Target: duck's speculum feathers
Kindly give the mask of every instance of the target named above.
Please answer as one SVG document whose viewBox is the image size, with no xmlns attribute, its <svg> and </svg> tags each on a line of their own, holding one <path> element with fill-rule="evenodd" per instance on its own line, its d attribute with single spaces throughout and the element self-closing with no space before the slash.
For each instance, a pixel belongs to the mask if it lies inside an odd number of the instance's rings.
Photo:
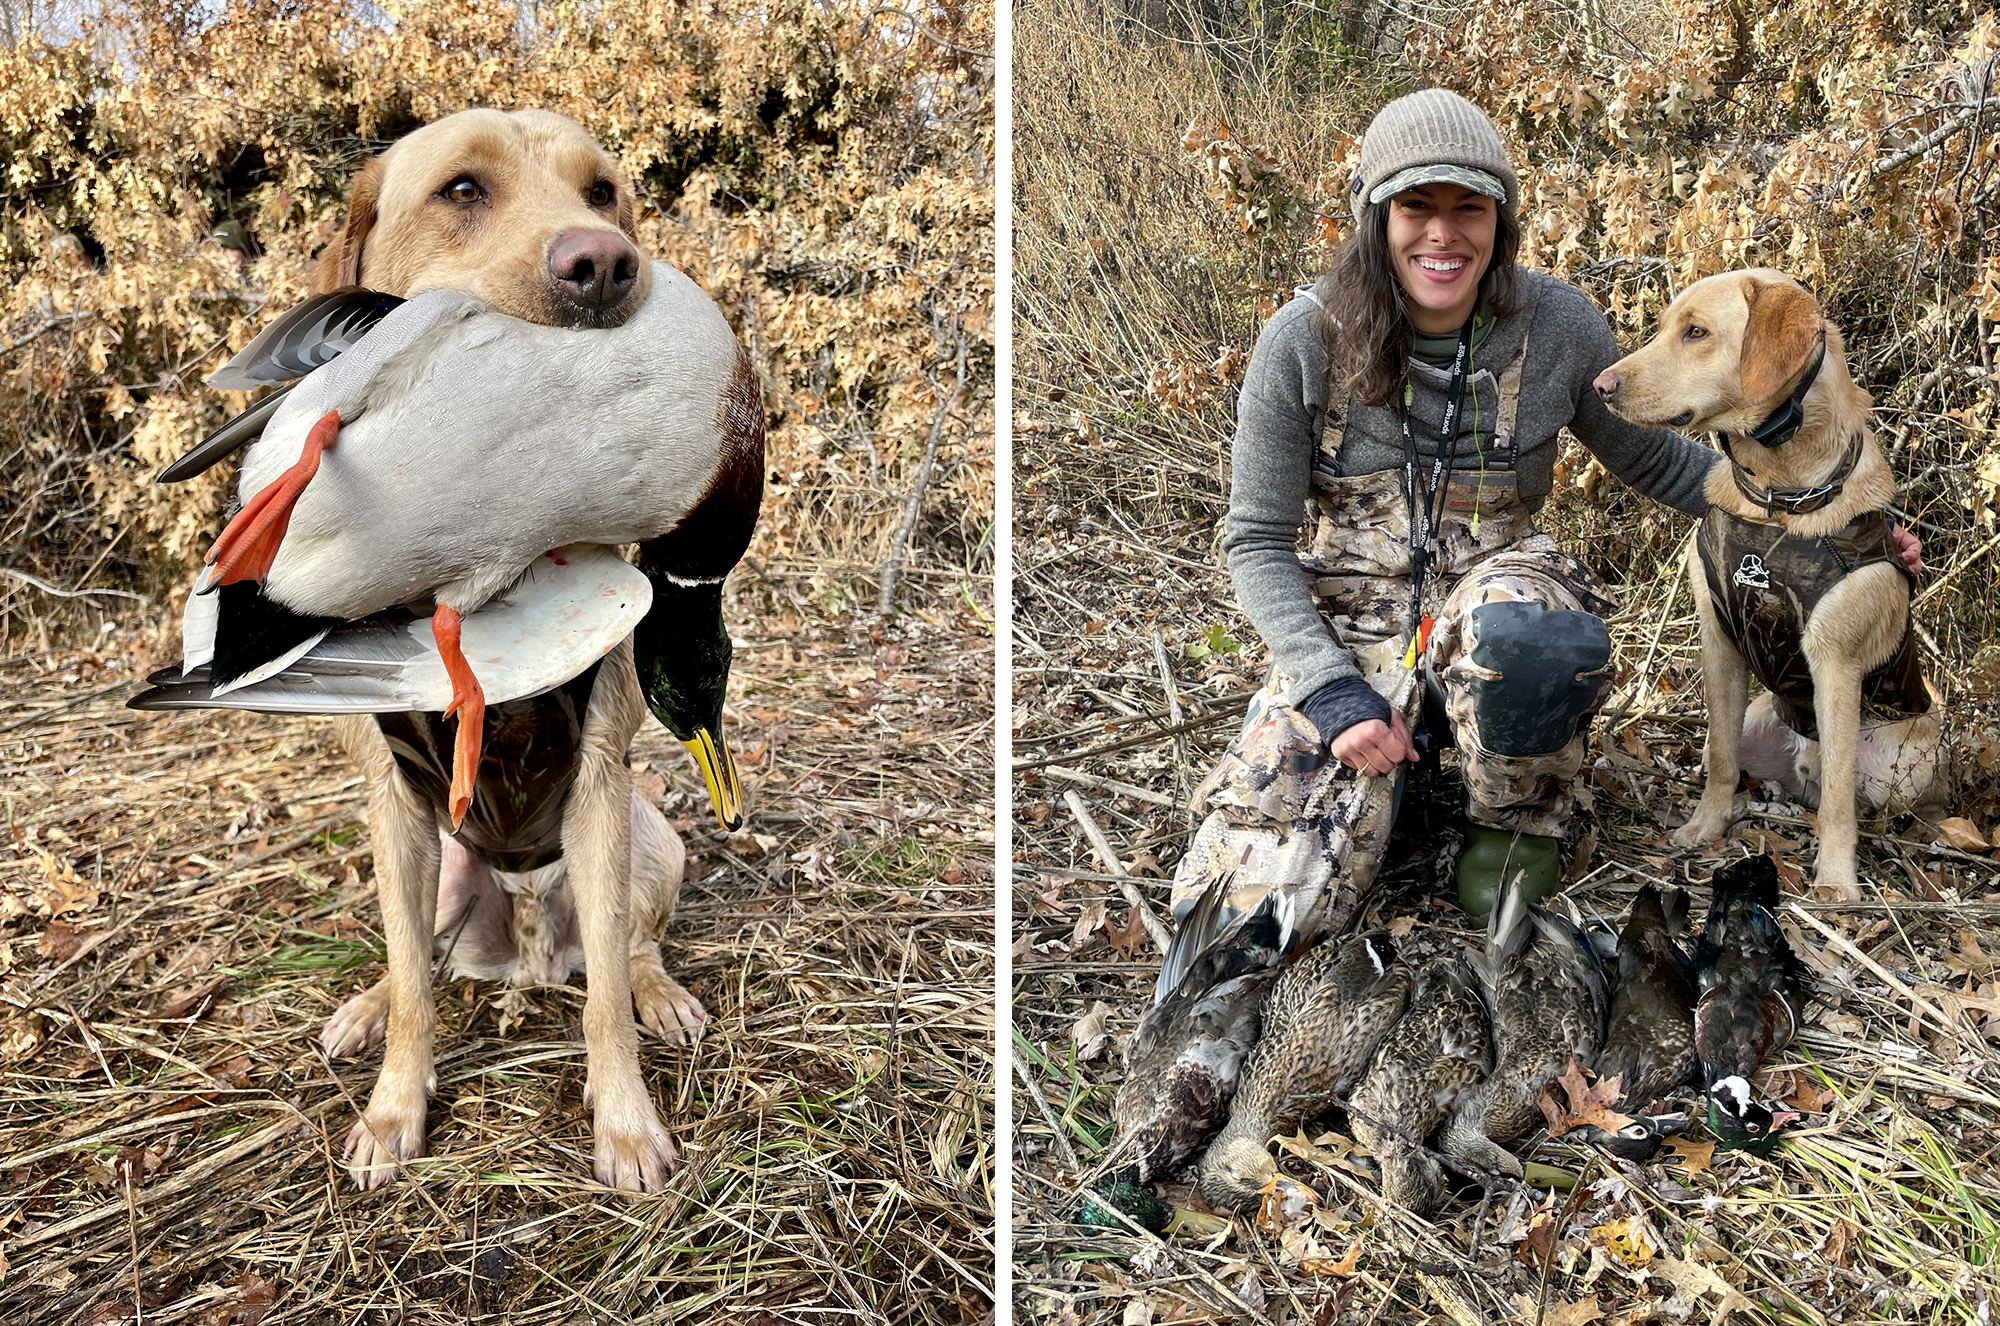
<svg viewBox="0 0 2000 1326">
<path fill-rule="evenodd" d="M 248 390 L 301 378 L 347 351 L 404 300 L 397 296 L 355 287 L 346 287 L 311 298 L 282 315 L 260 333 L 220 369 L 205 379 L 209 385 L 226 390 Z"/>
<path fill-rule="evenodd" d="M 655 544 L 642 545 L 639 566 L 653 586 L 653 603 L 634 631 L 634 659 L 640 685 L 651 711 L 689 750 L 702 773 L 717 820 L 730 832 L 742 826 L 743 792 L 723 735 L 722 715 L 733 648 L 722 614 L 722 584 L 720 579 L 691 582 L 657 563 Z"/>
<path fill-rule="evenodd" d="M 155 482 L 168 483 L 184 481 L 205 472 L 215 464 L 259 438 L 267 425 L 291 393 L 292 387 L 288 385 L 265 396 L 246 410 L 231 418 L 160 473 Z"/>
</svg>

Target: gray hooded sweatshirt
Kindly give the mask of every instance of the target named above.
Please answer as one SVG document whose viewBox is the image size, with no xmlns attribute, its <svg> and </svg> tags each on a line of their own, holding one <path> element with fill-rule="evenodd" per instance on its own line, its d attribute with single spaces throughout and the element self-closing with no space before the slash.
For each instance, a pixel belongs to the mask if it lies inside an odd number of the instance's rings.
<svg viewBox="0 0 2000 1326">
<path fill-rule="evenodd" d="M 1352 653 L 1336 642 L 1317 611 L 1298 559 L 1298 536 L 1326 411 L 1327 369 L 1316 301 L 1301 295 L 1282 307 L 1260 334 L 1239 396 L 1230 501 L 1223 544 L 1237 596 L 1300 700 L 1339 678 L 1359 675 Z M 1617 478 L 1656 501 L 1692 515 L 1705 514 L 1704 481 L 1718 454 L 1667 429 L 1635 426 L 1607 412 L 1591 385 L 1595 376 L 1622 356 L 1603 316 L 1581 291 L 1553 277 L 1523 269 L 1516 289 L 1523 312 L 1496 321 L 1479 341 L 1460 419 L 1457 469 L 1477 469 L 1480 449 L 1491 448 L 1498 407 L 1497 377 L 1529 335 L 1515 430 L 1519 493 L 1537 509 L 1552 489 L 1558 430 L 1567 427 Z M 1351 403 L 1337 468 L 1343 477 L 1401 468 L 1405 458 L 1396 409 Z M 1450 370 L 1412 359 L 1412 429 L 1420 456 L 1434 456 Z"/>
</svg>

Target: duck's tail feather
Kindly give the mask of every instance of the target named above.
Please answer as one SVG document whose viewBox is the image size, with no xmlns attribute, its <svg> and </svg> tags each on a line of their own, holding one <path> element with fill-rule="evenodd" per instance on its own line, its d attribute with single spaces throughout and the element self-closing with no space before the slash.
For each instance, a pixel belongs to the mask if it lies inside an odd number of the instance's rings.
<svg viewBox="0 0 2000 1326">
<path fill-rule="evenodd" d="M 1218 937 L 1226 898 L 1235 876 L 1225 874 L 1213 880 L 1198 898 L 1184 921 L 1171 940 L 1156 979 L 1153 1003 L 1156 1007 L 1181 985 L 1195 961 Z"/>
<path fill-rule="evenodd" d="M 1466 956 L 1467 963 L 1487 990 L 1497 989 L 1507 962 L 1524 950 L 1535 932 L 1535 927 L 1529 923 L 1530 908 L 1519 886 L 1519 874 L 1503 883 L 1500 897 L 1490 916 L 1486 943 L 1483 951 L 1469 952 Z"/>
<path fill-rule="evenodd" d="M 160 473 L 155 482 L 168 483 L 184 481 L 204 472 L 231 454 L 257 439 L 292 391 L 292 384 L 271 393 L 226 422 Z"/>
</svg>

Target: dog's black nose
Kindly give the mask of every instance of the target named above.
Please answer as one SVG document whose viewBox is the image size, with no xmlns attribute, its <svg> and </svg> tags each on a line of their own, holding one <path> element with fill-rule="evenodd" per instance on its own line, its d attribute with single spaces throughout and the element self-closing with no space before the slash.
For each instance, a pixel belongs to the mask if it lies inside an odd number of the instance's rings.
<svg viewBox="0 0 2000 1326">
<path fill-rule="evenodd" d="M 552 284 L 563 299 L 590 314 L 600 314 L 619 304 L 633 289 L 641 271 L 641 256 L 632 243 L 616 230 L 597 228 L 575 228 L 561 233 L 550 247 L 547 265 Z"/>
</svg>

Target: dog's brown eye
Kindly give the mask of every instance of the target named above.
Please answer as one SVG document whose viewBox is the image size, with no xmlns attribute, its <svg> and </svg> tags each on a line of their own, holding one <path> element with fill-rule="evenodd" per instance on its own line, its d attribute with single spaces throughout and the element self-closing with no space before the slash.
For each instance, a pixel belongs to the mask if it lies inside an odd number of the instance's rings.
<svg viewBox="0 0 2000 1326">
<path fill-rule="evenodd" d="M 446 185 L 441 192 L 442 196 L 455 203 L 468 204 L 477 202 L 480 197 L 480 189 L 477 181 L 470 177 L 461 177 Z"/>
<path fill-rule="evenodd" d="M 595 207 L 605 207 L 610 205 L 616 196 L 614 188 L 609 182 L 599 181 L 592 186 L 588 195 L 588 202 Z"/>
<path fill-rule="evenodd" d="M 1683 339 L 1687 341 L 1695 341 L 1705 338 L 1708 334 L 1706 329 L 1698 325 L 1691 324 L 1684 329 Z"/>
</svg>

